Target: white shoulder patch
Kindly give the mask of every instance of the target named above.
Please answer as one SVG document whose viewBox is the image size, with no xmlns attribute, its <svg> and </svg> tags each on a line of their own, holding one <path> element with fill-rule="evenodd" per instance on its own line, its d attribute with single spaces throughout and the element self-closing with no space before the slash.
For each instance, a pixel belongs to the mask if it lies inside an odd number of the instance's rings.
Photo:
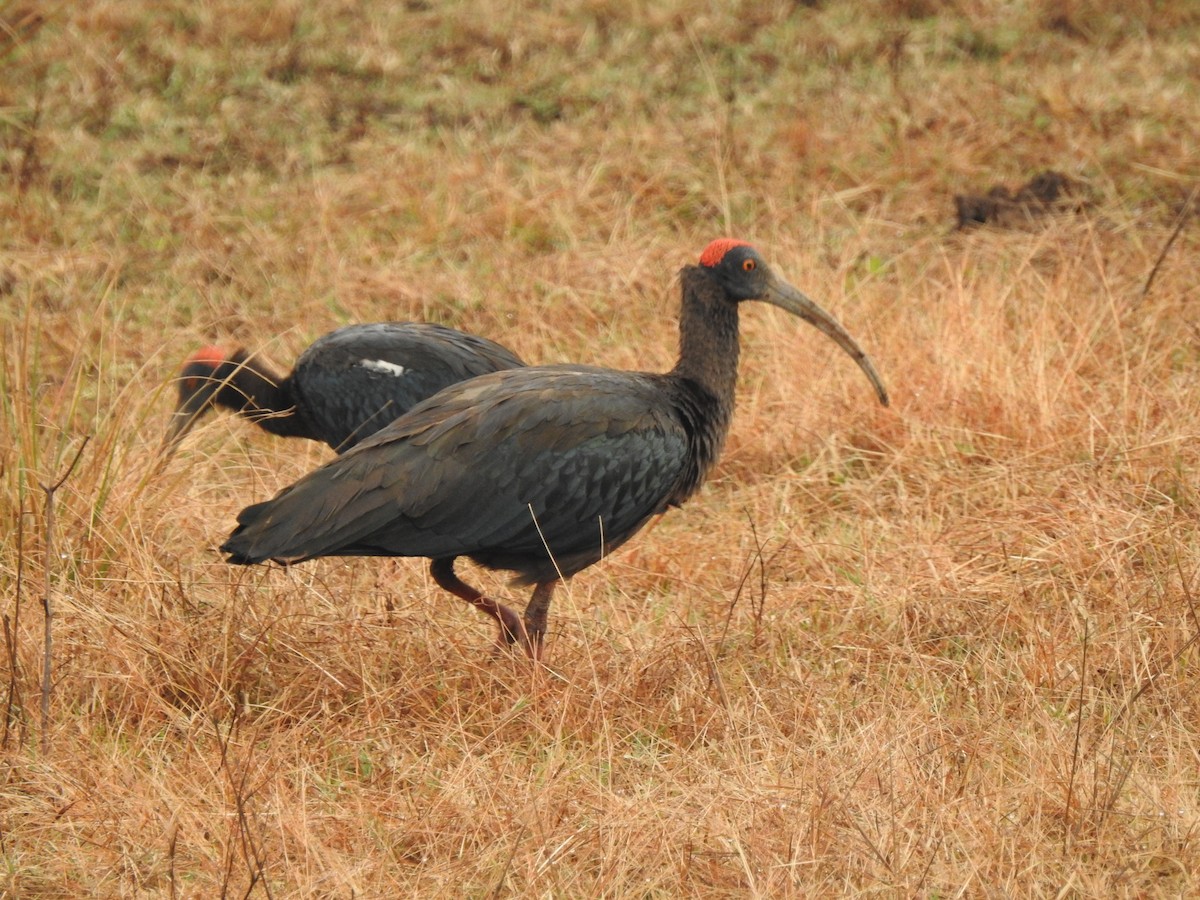
<svg viewBox="0 0 1200 900">
<path fill-rule="evenodd" d="M 359 361 L 359 365 L 370 370 L 379 372 L 397 377 L 403 376 L 407 370 L 402 365 L 382 360 L 364 359 Z"/>
</svg>

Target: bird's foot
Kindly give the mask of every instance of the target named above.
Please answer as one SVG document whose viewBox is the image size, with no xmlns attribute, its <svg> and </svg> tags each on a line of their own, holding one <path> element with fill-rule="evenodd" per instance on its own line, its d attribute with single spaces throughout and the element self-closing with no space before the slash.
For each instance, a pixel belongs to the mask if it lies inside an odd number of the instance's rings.
<svg viewBox="0 0 1200 900">
<path fill-rule="evenodd" d="M 511 649 L 513 645 L 519 643 L 524 647 L 528 640 L 524 623 L 519 615 L 513 610 L 503 604 L 496 603 L 495 616 L 499 624 L 499 635 L 497 641 L 497 649 L 505 651 Z"/>
<path fill-rule="evenodd" d="M 544 633 L 544 626 L 539 629 L 531 626 L 508 607 L 497 603 L 497 619 L 499 623 L 499 633 L 495 650 L 497 654 L 511 651 L 518 644 L 533 662 L 541 662 Z"/>
<path fill-rule="evenodd" d="M 523 630 L 525 637 L 524 646 L 528 655 L 536 662 L 540 662 L 547 622 L 547 615 L 556 581 L 538 583 L 526 608 L 523 619 Z"/>
<path fill-rule="evenodd" d="M 535 662 L 541 662 L 544 634 L 544 629 L 540 630 L 529 628 L 526 622 L 526 639 L 524 642 L 525 649 L 530 658 Z"/>
</svg>

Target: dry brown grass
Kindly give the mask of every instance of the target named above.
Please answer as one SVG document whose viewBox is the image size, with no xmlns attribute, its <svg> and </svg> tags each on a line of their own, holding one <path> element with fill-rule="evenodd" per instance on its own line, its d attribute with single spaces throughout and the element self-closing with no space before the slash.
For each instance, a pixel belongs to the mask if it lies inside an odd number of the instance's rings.
<svg viewBox="0 0 1200 900">
<path fill-rule="evenodd" d="M 581 2 L 549 5 L 186 3 L 96 2 L 0 3 L 0 321 L 0 601 L 6 630 L 1 673 L 0 896 L 814 896 L 831 894 L 1144 896 L 1194 894 L 1200 875 L 1198 612 L 1196 234 L 1188 219 L 1145 296 L 1142 291 L 1195 183 L 1200 102 L 1194 89 L 1200 18 L 1187 1 L 744 4 Z M 740 403 L 725 459 L 702 494 L 558 594 L 544 675 L 515 659 L 488 660 L 489 624 L 431 585 L 420 561 L 326 560 L 287 571 L 227 568 L 214 551 L 242 504 L 268 495 L 327 457 L 217 417 L 159 474 L 152 468 L 176 363 L 201 340 L 240 341 L 286 361 L 318 334 L 349 321 L 427 318 L 491 335 L 530 359 L 662 369 L 674 355 L 675 271 L 715 235 L 750 237 L 781 272 L 832 308 L 873 354 L 893 393 L 893 409 L 877 409 L 854 366 L 817 335 L 762 307 L 746 310 Z M 953 195 L 1021 181 L 1053 167 L 1088 185 L 1090 206 L 1014 228 L 953 232 Z M 53 688 L 48 731 L 39 721 L 43 584 L 53 581 Z M 53 555 L 48 561 L 42 485 L 62 475 L 86 437 L 87 447 L 57 496 Z"/>
</svg>

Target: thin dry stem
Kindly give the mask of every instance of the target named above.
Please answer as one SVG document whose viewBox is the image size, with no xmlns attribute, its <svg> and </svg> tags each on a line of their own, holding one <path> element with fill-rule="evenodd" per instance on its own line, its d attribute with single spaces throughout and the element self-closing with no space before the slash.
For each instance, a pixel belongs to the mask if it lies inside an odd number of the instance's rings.
<svg viewBox="0 0 1200 900">
<path fill-rule="evenodd" d="M 45 496 L 45 554 L 43 608 L 43 651 L 41 693 L 41 750 L 44 757 L 50 753 L 50 700 L 53 684 L 53 573 L 55 569 L 55 495 L 75 469 L 90 439 L 90 435 L 84 438 L 70 464 L 59 478 L 50 485 L 39 484 Z"/>
</svg>

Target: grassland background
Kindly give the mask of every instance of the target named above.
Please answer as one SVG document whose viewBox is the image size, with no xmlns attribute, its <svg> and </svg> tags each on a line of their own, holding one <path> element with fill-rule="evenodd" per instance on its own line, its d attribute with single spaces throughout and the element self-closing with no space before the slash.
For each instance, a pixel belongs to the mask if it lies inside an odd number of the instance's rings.
<svg viewBox="0 0 1200 900">
<path fill-rule="evenodd" d="M 2 2 L 0 6 L 0 659 L 0 896 L 795 896 L 871 893 L 931 896 L 1138 896 L 1194 894 L 1200 874 L 1200 682 L 1197 671 L 1198 295 L 1193 190 L 1200 180 L 1200 9 L 1185 0 L 885 0 L 823 3 L 575 2 Z M 764 307 L 745 310 L 739 405 L 724 461 L 696 499 L 558 593 L 542 678 L 519 659 L 489 659 L 490 625 L 431 584 L 420 561 L 327 560 L 290 570 L 229 569 L 214 550 L 240 510 L 328 458 L 327 449 L 276 440 L 229 416 L 212 418 L 162 473 L 153 466 L 179 360 L 201 342 L 241 343 L 285 363 L 317 335 L 348 322 L 426 318 L 489 335 L 535 362 L 579 361 L 660 370 L 674 358 L 678 268 L 726 233 L 753 240 L 782 274 L 832 309 L 872 353 L 892 392 L 893 408 L 878 409 L 860 372 L 815 332 Z M 954 195 L 1020 183 L 1050 168 L 1084 185 L 1075 206 L 1003 227 L 955 230 Z M 53 592 L 53 691 L 45 730 L 39 706 L 45 585 Z M 43 486 L 61 478 L 82 446 L 47 527 Z M 500 576 L 477 575 L 491 589 L 513 598 Z"/>
</svg>

